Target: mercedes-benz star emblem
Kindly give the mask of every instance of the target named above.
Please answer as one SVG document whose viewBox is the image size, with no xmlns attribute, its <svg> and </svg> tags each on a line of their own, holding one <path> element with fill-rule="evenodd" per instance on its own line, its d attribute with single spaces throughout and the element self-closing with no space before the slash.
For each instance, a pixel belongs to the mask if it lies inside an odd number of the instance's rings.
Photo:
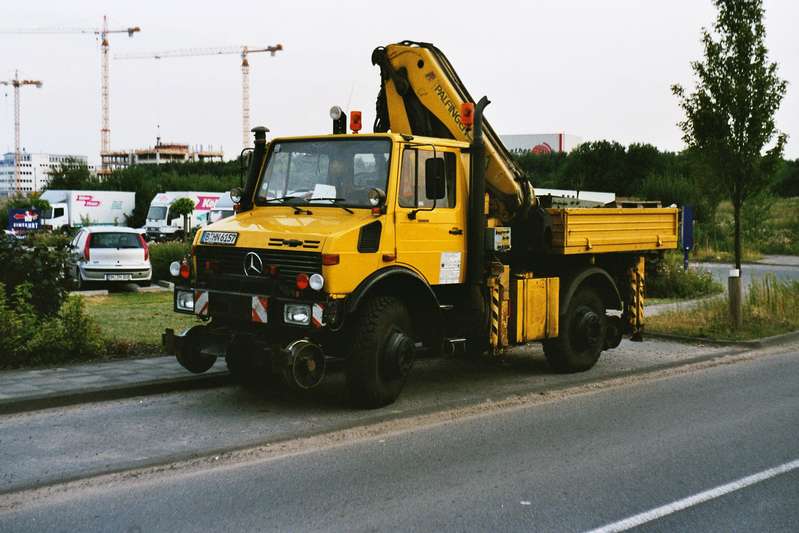
<svg viewBox="0 0 799 533">
<path fill-rule="evenodd" d="M 244 259 L 244 274 L 247 276 L 257 276 L 263 274 L 263 264 L 261 259 L 257 253 L 253 252 L 249 252 Z"/>
</svg>

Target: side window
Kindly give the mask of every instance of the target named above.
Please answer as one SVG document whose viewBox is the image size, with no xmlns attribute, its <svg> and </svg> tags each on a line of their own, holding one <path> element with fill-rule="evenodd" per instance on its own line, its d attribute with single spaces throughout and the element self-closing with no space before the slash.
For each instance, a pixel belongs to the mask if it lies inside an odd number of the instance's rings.
<svg viewBox="0 0 799 533">
<path fill-rule="evenodd" d="M 64 215 L 64 208 L 62 207 L 58 207 L 60 208 L 55 208 L 54 213 L 54 218 L 56 218 L 60 217 Z"/>
<path fill-rule="evenodd" d="M 434 201 L 426 198 L 425 191 L 425 161 L 434 157 L 433 151 L 425 150 L 406 149 L 403 154 L 402 164 L 399 187 L 399 203 L 400 207 L 417 208 L 433 208 Z M 456 204 L 456 161 L 455 154 L 451 152 L 437 152 L 435 157 L 444 159 L 445 165 L 445 179 L 446 195 L 443 199 L 435 201 L 435 207 L 440 208 L 453 208 Z"/>
</svg>

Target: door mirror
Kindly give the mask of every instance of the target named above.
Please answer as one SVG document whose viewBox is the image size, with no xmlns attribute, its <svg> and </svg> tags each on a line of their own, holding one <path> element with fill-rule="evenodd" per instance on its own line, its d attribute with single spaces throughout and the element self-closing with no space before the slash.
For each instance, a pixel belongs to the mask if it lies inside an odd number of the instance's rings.
<svg viewBox="0 0 799 533">
<path fill-rule="evenodd" d="M 425 194 L 428 200 L 439 200 L 445 198 L 446 194 L 445 179 L 445 162 L 443 158 L 433 158 L 425 160 Z"/>
</svg>

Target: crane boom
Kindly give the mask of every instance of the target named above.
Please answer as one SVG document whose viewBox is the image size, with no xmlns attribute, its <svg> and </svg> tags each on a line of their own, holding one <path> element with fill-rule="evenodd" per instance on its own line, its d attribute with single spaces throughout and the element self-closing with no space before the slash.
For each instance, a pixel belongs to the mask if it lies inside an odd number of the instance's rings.
<svg viewBox="0 0 799 533">
<path fill-rule="evenodd" d="M 375 132 L 391 131 L 402 134 L 449 138 L 472 142 L 472 132 L 461 122 L 460 105 L 464 102 L 474 102 L 456 72 L 442 52 L 432 44 L 404 41 L 375 49 L 372 56 L 372 63 L 378 65 L 381 71 L 381 88 L 377 101 L 377 116 L 375 122 Z M 484 129 L 487 165 L 485 174 L 488 187 L 492 194 L 491 213 L 504 221 L 510 221 L 536 203 L 531 187 L 522 172 L 489 124 L 484 122 Z"/>
<path fill-rule="evenodd" d="M 259 47 L 237 46 L 179 49 L 155 52 L 116 55 L 114 59 L 156 59 L 181 57 L 207 56 L 236 54 L 241 56 L 242 104 L 242 147 L 247 148 L 250 143 L 250 67 L 248 59 L 248 55 L 252 53 L 263 53 L 268 52 L 272 56 L 284 49 L 280 43 L 273 46 Z"/>
</svg>

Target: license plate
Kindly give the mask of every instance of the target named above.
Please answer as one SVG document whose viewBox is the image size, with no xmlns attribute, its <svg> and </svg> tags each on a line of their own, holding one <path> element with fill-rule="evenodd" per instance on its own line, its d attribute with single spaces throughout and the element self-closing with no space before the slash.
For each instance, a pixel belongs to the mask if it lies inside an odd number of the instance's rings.
<svg viewBox="0 0 799 533">
<path fill-rule="evenodd" d="M 106 277 L 105 275 L 107 281 L 127 281 L 131 279 L 131 275 L 129 274 L 106 274 Z"/>
<path fill-rule="evenodd" d="M 236 232 L 223 232 L 207 231 L 202 234 L 200 243 L 204 244 L 231 245 L 235 245 L 238 235 Z"/>
</svg>

